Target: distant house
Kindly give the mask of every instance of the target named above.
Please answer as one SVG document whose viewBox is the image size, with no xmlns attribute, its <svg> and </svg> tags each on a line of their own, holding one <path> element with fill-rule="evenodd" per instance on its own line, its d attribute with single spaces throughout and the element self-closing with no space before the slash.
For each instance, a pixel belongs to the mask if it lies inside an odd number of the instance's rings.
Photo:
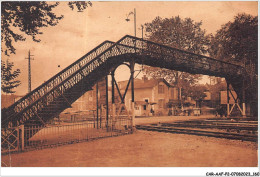
<svg viewBox="0 0 260 177">
<path fill-rule="evenodd" d="M 220 91 L 220 104 L 225 105 L 227 104 L 227 91 Z M 229 97 L 229 104 L 234 104 L 235 102 L 234 98 L 237 99 L 237 95 L 235 91 L 230 91 L 233 93 L 231 94 L 230 92 Z M 233 95 L 234 97 L 233 99 Z"/>
<path fill-rule="evenodd" d="M 166 115 L 168 115 L 170 108 L 168 108 L 173 106 L 177 107 L 180 105 L 179 92 L 177 88 L 169 84 L 166 80 L 162 79 L 149 79 L 145 76 L 141 79 L 135 79 L 134 84 L 135 92 L 134 90 L 135 98 L 135 115 L 138 116 Z M 91 90 L 85 93 L 85 94 L 72 104 L 72 108 L 69 108 L 64 111 L 63 114 L 69 114 L 67 115 L 82 113 L 91 115 L 96 114 L 96 107 L 97 103 L 96 94 L 96 84 Z M 102 115 L 105 114 L 105 86 L 103 81 L 100 81 L 98 88 L 98 100 L 99 108 L 103 108 Z M 132 111 L 131 102 L 131 86 L 129 86 L 128 90 L 125 97 L 125 103 L 127 111 L 131 113 Z M 122 96 L 124 92 L 127 85 L 128 81 L 121 81 L 117 83 Z M 108 98 L 110 113 L 111 113 L 112 104 L 111 99 L 111 87 L 110 85 L 108 91 L 109 95 Z M 115 92 L 115 103 L 118 105 L 120 102 L 120 97 L 115 86 L 114 94 Z"/>
<path fill-rule="evenodd" d="M 97 100 L 96 83 L 92 88 L 92 90 L 90 90 L 83 94 L 81 97 L 71 104 L 71 108 L 68 108 L 63 111 L 60 115 L 61 118 L 64 119 L 71 119 L 72 116 L 74 120 L 75 119 L 83 119 L 91 117 L 96 117 L 97 111 L 96 113 L 97 107 Z M 98 82 L 98 98 L 99 112 L 99 116 L 102 114 L 104 117 L 105 111 L 105 106 L 104 106 L 106 102 L 105 87 L 106 89 L 105 81 L 104 79 Z M 111 101 L 111 95 L 109 92 L 109 96 L 108 99 L 110 103 Z M 100 108 L 102 108 L 103 112 L 104 113 L 101 113 L 102 111 L 100 111 Z M 111 102 L 109 107 L 111 108 Z"/>
<path fill-rule="evenodd" d="M 7 94 L 1 94 L 1 109 L 6 108 L 10 106 L 18 100 L 24 96 L 20 96 L 13 94 L 5 95 Z"/>
<path fill-rule="evenodd" d="M 180 102 L 179 101 L 178 94 L 178 89 L 168 83 L 166 80 L 162 79 L 149 79 L 145 76 L 141 79 L 135 79 L 134 83 L 135 93 L 134 91 L 135 101 L 135 115 L 138 116 L 161 115 L 168 115 L 169 110 L 168 106 L 169 102 L 176 103 Z M 131 112 L 132 111 L 131 102 L 131 93 L 132 92 L 128 91 L 125 98 L 125 103 L 127 110 Z M 126 87 L 128 81 L 122 81 L 118 83 L 120 89 L 122 93 Z"/>
</svg>

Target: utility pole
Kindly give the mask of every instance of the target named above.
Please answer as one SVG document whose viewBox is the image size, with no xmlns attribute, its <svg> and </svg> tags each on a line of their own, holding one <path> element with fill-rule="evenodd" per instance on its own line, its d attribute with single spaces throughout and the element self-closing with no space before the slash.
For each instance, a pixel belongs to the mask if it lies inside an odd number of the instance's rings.
<svg viewBox="0 0 260 177">
<path fill-rule="evenodd" d="M 142 31 L 142 40 L 143 38 L 143 31 L 144 27 L 145 26 L 141 25 Z"/>
<path fill-rule="evenodd" d="M 134 24 L 135 36 L 136 38 L 136 9 L 134 7 Z"/>
<path fill-rule="evenodd" d="M 129 17 L 130 15 L 134 15 L 134 34 L 136 38 L 136 10 L 134 7 L 134 11 L 132 11 L 128 14 L 126 19 L 125 19 L 127 22 L 130 21 Z"/>
<path fill-rule="evenodd" d="M 31 91 L 31 65 L 30 61 L 35 59 L 31 58 L 33 55 L 30 54 L 30 49 L 28 53 L 28 58 L 24 58 L 27 59 L 28 59 L 28 93 L 32 92 Z"/>
</svg>

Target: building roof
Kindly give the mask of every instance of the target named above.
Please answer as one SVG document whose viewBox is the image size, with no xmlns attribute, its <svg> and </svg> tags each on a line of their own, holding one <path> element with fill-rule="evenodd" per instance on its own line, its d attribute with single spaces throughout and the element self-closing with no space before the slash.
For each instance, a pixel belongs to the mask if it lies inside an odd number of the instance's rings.
<svg viewBox="0 0 260 177">
<path fill-rule="evenodd" d="M 165 79 L 152 79 L 148 80 L 147 78 L 147 80 L 141 79 L 135 79 L 134 82 L 134 87 L 135 89 L 146 88 L 152 88 L 158 84 L 159 82 L 163 82 L 164 83 L 169 87 L 174 87 L 168 83 Z M 128 83 L 128 81 L 122 81 L 118 83 L 119 86 L 119 84 L 121 85 L 120 89 L 125 89 Z"/>
</svg>

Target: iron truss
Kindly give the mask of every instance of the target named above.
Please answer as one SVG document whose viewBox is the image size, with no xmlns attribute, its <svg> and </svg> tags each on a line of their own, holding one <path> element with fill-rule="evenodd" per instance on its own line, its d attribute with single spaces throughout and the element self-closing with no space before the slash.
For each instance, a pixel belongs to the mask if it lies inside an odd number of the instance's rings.
<svg viewBox="0 0 260 177">
<path fill-rule="evenodd" d="M 115 43 L 110 41 L 106 41 L 102 43 L 85 55 L 32 91 L 6 109 L 2 109 L 2 128 L 11 127 L 29 123 L 33 121 L 39 124 L 44 124 L 48 120 L 53 118 L 68 107 L 71 107 L 71 104 L 86 92 L 91 89 L 96 82 L 104 77 L 116 67 L 124 62 L 128 62 L 134 59 L 136 63 L 165 68 L 188 72 L 195 74 L 205 74 L 215 76 L 234 78 L 238 78 L 242 76 L 244 72 L 244 68 L 240 66 L 214 59 L 209 57 L 196 54 L 159 44 L 131 36 L 127 35 Z"/>
</svg>

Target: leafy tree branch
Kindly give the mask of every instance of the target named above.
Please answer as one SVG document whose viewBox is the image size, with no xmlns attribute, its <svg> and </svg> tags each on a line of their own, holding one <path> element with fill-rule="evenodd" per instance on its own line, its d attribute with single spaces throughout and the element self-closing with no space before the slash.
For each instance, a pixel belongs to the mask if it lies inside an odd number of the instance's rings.
<svg viewBox="0 0 260 177">
<path fill-rule="evenodd" d="M 1 23 L 2 33 L 1 38 L 2 46 L 1 51 L 5 53 L 8 57 L 11 54 L 15 54 L 15 47 L 13 46 L 13 42 L 21 41 L 25 41 L 26 39 L 25 35 L 31 37 L 34 42 L 40 42 L 40 40 L 37 36 L 44 33 L 40 29 L 44 27 L 53 26 L 57 25 L 64 16 L 63 15 L 57 16 L 52 10 L 59 5 L 59 2 L 52 3 L 54 2 L 37 1 L 3 1 L 1 4 Z M 77 9 L 81 11 L 85 10 L 88 6 L 92 6 L 92 2 L 78 1 L 69 1 L 68 5 L 72 10 Z"/>
<path fill-rule="evenodd" d="M 12 90 L 17 87 L 22 83 L 18 80 L 14 80 L 19 76 L 21 70 L 17 69 L 13 71 L 13 66 L 14 66 L 13 62 L 9 62 L 7 59 L 6 62 L 2 61 L 1 62 L 1 90 L 5 93 L 14 93 L 16 92 Z"/>
<path fill-rule="evenodd" d="M 201 28 L 202 22 L 196 22 L 189 18 L 182 19 L 178 16 L 170 18 L 166 18 L 164 19 L 160 17 L 156 17 L 152 22 L 145 24 L 146 36 L 148 39 L 154 42 L 163 44 L 172 47 L 184 50 L 198 54 L 207 54 L 210 42 L 209 37 L 211 36 L 206 35 L 206 31 Z M 172 84 L 173 84 L 180 88 L 185 88 L 186 90 L 191 86 L 197 83 L 201 79 L 201 75 L 192 75 L 188 73 L 159 68 L 144 66 L 144 72 L 148 75 L 154 78 L 163 78 Z M 182 93 L 185 94 L 185 92 Z"/>
</svg>

